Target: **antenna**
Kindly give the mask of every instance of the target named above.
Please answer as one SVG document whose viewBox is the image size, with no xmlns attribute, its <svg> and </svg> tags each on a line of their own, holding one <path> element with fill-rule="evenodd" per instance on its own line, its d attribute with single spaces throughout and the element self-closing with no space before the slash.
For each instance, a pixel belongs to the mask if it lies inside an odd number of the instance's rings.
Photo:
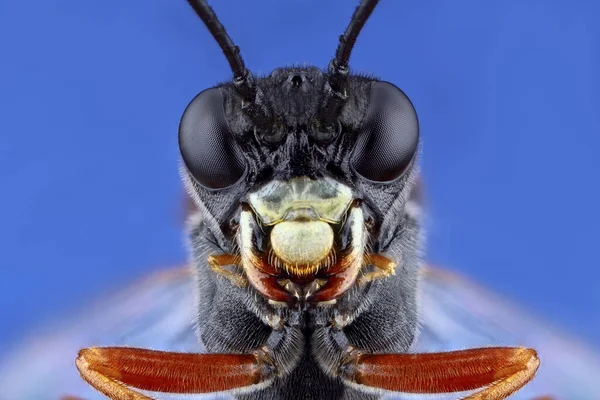
<svg viewBox="0 0 600 400">
<path fill-rule="evenodd" d="M 362 0 L 356 9 L 343 35 L 339 36 L 339 44 L 336 50 L 335 56 L 330 62 L 328 68 L 329 77 L 325 87 L 325 99 L 318 119 L 324 127 L 331 126 L 339 114 L 342 107 L 347 99 L 347 79 L 349 71 L 349 59 L 357 38 L 379 1 L 380 0 Z"/>
<path fill-rule="evenodd" d="M 264 127 L 270 125 L 272 121 L 271 111 L 261 102 L 262 95 L 256 85 L 252 74 L 246 67 L 240 52 L 239 47 L 234 44 L 224 27 L 216 15 L 213 9 L 209 6 L 205 0 L 188 0 L 188 2 L 207 27 L 211 34 L 222 50 L 229 64 L 234 76 L 233 81 L 236 90 L 243 100 L 242 105 L 242 109 L 252 120 L 256 125 Z"/>
</svg>

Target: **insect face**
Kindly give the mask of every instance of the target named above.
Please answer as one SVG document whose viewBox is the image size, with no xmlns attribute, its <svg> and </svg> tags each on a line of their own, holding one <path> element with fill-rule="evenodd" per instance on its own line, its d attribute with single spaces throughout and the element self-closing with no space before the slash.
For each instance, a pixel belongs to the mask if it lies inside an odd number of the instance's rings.
<svg viewBox="0 0 600 400">
<path fill-rule="evenodd" d="M 363 0 L 357 8 L 326 72 L 314 67 L 278 68 L 266 77 L 255 78 L 245 66 L 238 50 L 206 1 L 189 1 L 222 49 L 233 72 L 234 80 L 199 93 L 190 103 L 182 116 L 179 132 L 183 179 L 200 212 L 188 222 L 197 282 L 198 333 L 210 354 L 175 354 L 136 349 L 83 350 L 77 364 L 85 380 L 114 398 L 134 398 L 121 384 L 176 393 L 200 393 L 233 390 L 242 398 L 307 399 L 376 398 L 378 389 L 418 393 L 469 390 L 492 384 L 480 397 L 502 399 L 527 382 L 538 367 L 536 353 L 528 349 L 480 349 L 429 355 L 406 355 L 416 335 L 419 223 L 412 194 L 416 172 L 415 162 L 419 139 L 416 111 L 404 93 L 391 83 L 349 73 L 348 61 L 359 32 L 378 2 Z"/>
<path fill-rule="evenodd" d="M 269 123 L 260 125 L 244 112 L 244 102 L 232 84 L 226 84 L 203 92 L 195 98 L 184 113 L 180 130 L 180 146 L 185 165 L 184 178 L 208 214 L 214 216 L 219 227 L 230 227 L 232 220 L 239 221 L 236 232 L 225 230 L 212 232 L 231 248 L 237 247 L 244 274 L 252 286 L 272 302 L 285 303 L 310 300 L 331 302 L 344 293 L 354 284 L 369 256 L 367 249 L 378 248 L 382 218 L 392 206 L 379 200 L 386 197 L 396 198 L 410 189 L 409 183 L 418 144 L 418 126 L 415 112 L 408 98 L 392 84 L 360 76 L 350 76 L 344 90 L 347 97 L 336 118 L 327 121 L 320 115 L 327 104 L 327 89 L 330 76 L 314 67 L 304 68 L 279 68 L 269 76 L 255 80 L 262 105 L 272 117 Z M 373 221 L 367 229 L 366 217 Z"/>
</svg>

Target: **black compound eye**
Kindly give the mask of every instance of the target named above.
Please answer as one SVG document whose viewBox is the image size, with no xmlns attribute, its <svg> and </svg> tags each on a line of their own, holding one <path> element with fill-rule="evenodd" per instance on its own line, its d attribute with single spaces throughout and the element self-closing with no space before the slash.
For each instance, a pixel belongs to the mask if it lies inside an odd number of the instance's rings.
<svg viewBox="0 0 600 400">
<path fill-rule="evenodd" d="M 369 108 L 355 147 L 352 163 L 355 171 L 365 179 L 378 182 L 387 182 L 395 180 L 401 176 L 411 164 L 417 150 L 419 135 L 418 121 L 415 110 L 407 96 L 393 84 L 386 82 L 373 82 L 371 88 Z"/>
<path fill-rule="evenodd" d="M 223 93 L 217 87 L 202 92 L 193 99 L 186 109 L 182 117 L 179 128 L 179 145 L 184 164 L 198 184 L 209 189 L 223 189 L 236 183 L 245 174 L 245 166 L 237 151 L 238 149 L 225 118 Z"/>
</svg>

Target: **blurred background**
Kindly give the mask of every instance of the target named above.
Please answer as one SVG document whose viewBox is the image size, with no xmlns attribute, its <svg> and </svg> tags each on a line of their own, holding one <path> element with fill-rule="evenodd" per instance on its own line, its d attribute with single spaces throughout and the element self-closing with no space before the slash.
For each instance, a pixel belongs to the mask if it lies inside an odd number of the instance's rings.
<svg viewBox="0 0 600 400">
<path fill-rule="evenodd" d="M 598 239 L 600 235 L 599 153 L 600 149 L 600 3 L 590 0 L 509 0 L 497 3 L 468 0 L 383 0 L 359 38 L 350 63 L 355 72 L 369 72 L 400 86 L 411 98 L 420 117 L 424 150 L 423 171 L 429 214 L 428 260 L 465 274 L 584 339 L 600 346 L 600 307 Z M 186 261 L 181 229 L 182 193 L 178 175 L 177 126 L 185 106 L 200 91 L 232 76 L 218 46 L 184 0 L 144 0 L 85 2 L 72 0 L 0 1 L 0 321 L 0 354 L 34 327 L 152 271 Z M 355 7 L 355 1 L 275 0 L 254 1 L 212 0 L 212 4 L 255 74 L 266 74 L 280 65 L 303 62 L 325 68 Z"/>
</svg>

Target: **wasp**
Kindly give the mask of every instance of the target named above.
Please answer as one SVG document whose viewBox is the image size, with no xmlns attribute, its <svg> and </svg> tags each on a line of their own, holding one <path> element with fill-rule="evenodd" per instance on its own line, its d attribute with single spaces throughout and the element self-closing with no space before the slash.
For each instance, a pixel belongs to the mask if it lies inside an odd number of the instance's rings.
<svg viewBox="0 0 600 400">
<path fill-rule="evenodd" d="M 241 399 L 377 399 L 387 392 L 430 394 L 473 391 L 466 399 L 505 399 L 532 380 L 540 364 L 536 351 L 530 348 L 490 347 L 434 353 L 408 353 L 417 335 L 421 228 L 415 189 L 418 174 L 419 126 L 416 111 L 406 94 L 392 83 L 371 77 L 349 73 L 349 58 L 360 32 L 377 5 L 378 0 L 362 0 L 353 15 L 325 72 L 315 67 L 278 68 L 266 77 L 256 77 L 247 69 L 239 51 L 206 1 L 188 1 L 223 51 L 232 71 L 234 80 L 200 92 L 188 105 L 180 121 L 179 144 L 182 160 L 181 177 L 199 212 L 188 221 L 188 234 L 195 276 L 197 332 L 207 353 L 183 353 L 126 347 L 96 347 L 81 349 L 75 363 L 84 381 L 111 399 L 148 399 L 144 391 L 174 394 L 230 393 Z"/>
</svg>

